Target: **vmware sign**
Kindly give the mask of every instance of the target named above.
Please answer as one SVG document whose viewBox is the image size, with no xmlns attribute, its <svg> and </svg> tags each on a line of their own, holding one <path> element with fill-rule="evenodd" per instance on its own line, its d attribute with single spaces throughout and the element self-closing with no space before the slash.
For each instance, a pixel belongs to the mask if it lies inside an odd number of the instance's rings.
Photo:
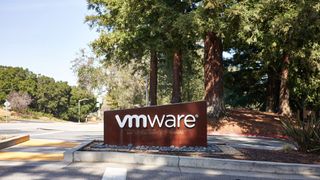
<svg viewBox="0 0 320 180">
<path fill-rule="evenodd" d="M 194 128 L 195 126 L 196 119 L 197 113 L 195 116 L 190 114 L 186 115 L 181 115 L 179 114 L 176 116 L 172 114 L 164 115 L 163 114 L 161 118 L 157 115 L 152 116 L 143 114 L 139 115 L 133 114 L 135 115 L 125 115 L 123 119 L 121 120 L 120 116 L 118 115 L 115 116 L 118 124 L 120 128 L 124 128 L 128 122 L 128 128 L 140 128 L 141 126 L 145 128 L 149 127 L 153 128 L 156 126 L 160 127 L 160 128 L 164 127 L 169 128 L 174 128 L 178 127 L 179 129 L 181 122 L 181 120 L 184 121 L 184 125 L 189 128 Z"/>
<path fill-rule="evenodd" d="M 207 146 L 207 130 L 206 107 L 205 101 L 200 101 L 198 102 L 174 104 L 159 106 L 155 106 L 123 110 L 107 111 L 104 112 L 104 143 L 114 145 L 126 145 L 130 144 L 137 145 L 162 146 Z"/>
</svg>

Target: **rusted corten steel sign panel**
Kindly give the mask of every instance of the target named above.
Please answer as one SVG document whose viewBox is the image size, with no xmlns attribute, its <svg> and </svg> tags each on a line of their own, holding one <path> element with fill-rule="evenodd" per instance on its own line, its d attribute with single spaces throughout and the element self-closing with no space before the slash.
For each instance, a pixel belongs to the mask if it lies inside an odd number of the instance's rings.
<svg viewBox="0 0 320 180">
<path fill-rule="evenodd" d="M 122 110 L 106 111 L 104 113 L 104 143 L 112 145 L 126 145 L 130 144 L 135 145 L 162 146 L 207 146 L 207 126 L 206 105 L 206 101 L 198 101 L 200 102 L 185 103 L 146 107 Z"/>
</svg>

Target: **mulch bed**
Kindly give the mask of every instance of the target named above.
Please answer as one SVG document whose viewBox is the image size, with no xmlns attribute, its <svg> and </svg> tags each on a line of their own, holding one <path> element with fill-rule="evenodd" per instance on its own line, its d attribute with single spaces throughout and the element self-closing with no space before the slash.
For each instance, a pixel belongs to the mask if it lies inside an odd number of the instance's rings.
<svg viewBox="0 0 320 180">
<path fill-rule="evenodd" d="M 226 116 L 218 120 L 208 120 L 208 134 L 215 135 L 224 135 L 231 134 L 236 135 L 251 136 L 255 136 L 275 138 L 286 138 L 281 131 L 283 131 L 282 127 L 281 118 L 278 114 L 246 109 L 237 108 L 235 109 L 230 109 L 226 111 Z"/>
<path fill-rule="evenodd" d="M 307 154 L 294 151 L 285 152 L 283 151 L 262 150 L 254 149 L 240 148 L 236 148 L 244 155 L 238 156 L 236 156 L 224 154 L 213 154 L 209 157 L 217 158 L 230 159 L 242 160 L 263 161 L 275 162 L 290 163 L 312 164 L 315 164 L 320 165 L 320 154 Z"/>
<path fill-rule="evenodd" d="M 258 111 L 240 108 L 227 110 L 226 116 L 217 121 L 213 120 L 209 120 L 208 125 L 208 133 L 216 135 L 224 135 L 231 134 L 236 135 L 265 137 L 286 139 L 287 138 L 283 133 L 281 118 L 278 114 Z M 241 156 L 236 156 L 224 154 L 213 154 L 209 157 L 221 158 L 236 159 L 247 160 L 266 161 L 279 162 L 292 163 L 315 164 L 320 164 L 320 154 L 307 154 L 294 151 L 285 152 L 281 151 L 261 150 L 257 149 L 237 148 L 243 155 Z"/>
<path fill-rule="evenodd" d="M 237 149 L 242 153 L 243 153 L 245 157 L 249 160 L 267 161 L 278 162 L 294 163 L 313 164 L 320 164 L 320 154 L 309 154 L 292 151 L 287 152 L 281 151 L 260 150 L 255 149 Z"/>
</svg>

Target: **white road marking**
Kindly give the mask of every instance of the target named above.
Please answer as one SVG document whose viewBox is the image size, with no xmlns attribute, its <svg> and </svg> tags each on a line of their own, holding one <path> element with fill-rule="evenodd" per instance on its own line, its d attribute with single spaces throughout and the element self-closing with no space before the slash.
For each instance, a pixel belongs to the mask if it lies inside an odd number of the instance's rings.
<svg viewBox="0 0 320 180">
<path fill-rule="evenodd" d="M 103 175 L 102 180 L 126 180 L 127 170 L 126 168 L 119 168 L 107 167 L 105 170 L 104 174 Z"/>
<path fill-rule="evenodd" d="M 48 132 L 35 134 L 31 134 L 31 136 L 39 136 L 46 135 L 59 133 L 64 131 L 55 131 L 53 132 Z"/>
</svg>

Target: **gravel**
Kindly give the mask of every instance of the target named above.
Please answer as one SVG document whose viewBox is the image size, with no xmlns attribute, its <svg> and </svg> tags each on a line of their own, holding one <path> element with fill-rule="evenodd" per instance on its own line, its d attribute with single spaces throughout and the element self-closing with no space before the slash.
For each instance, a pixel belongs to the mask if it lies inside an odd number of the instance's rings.
<svg viewBox="0 0 320 180">
<path fill-rule="evenodd" d="M 108 151 L 133 152 L 179 152 L 183 153 L 194 152 L 204 152 L 208 153 L 217 152 L 221 152 L 221 151 L 216 145 L 212 144 L 208 144 L 208 146 L 207 147 L 195 146 L 187 146 L 177 147 L 172 145 L 170 146 L 143 146 L 145 145 L 136 146 L 129 144 L 125 146 L 121 146 L 104 144 L 102 141 L 94 141 L 94 142 L 87 146 L 83 148 L 83 150 L 88 151 Z"/>
</svg>

